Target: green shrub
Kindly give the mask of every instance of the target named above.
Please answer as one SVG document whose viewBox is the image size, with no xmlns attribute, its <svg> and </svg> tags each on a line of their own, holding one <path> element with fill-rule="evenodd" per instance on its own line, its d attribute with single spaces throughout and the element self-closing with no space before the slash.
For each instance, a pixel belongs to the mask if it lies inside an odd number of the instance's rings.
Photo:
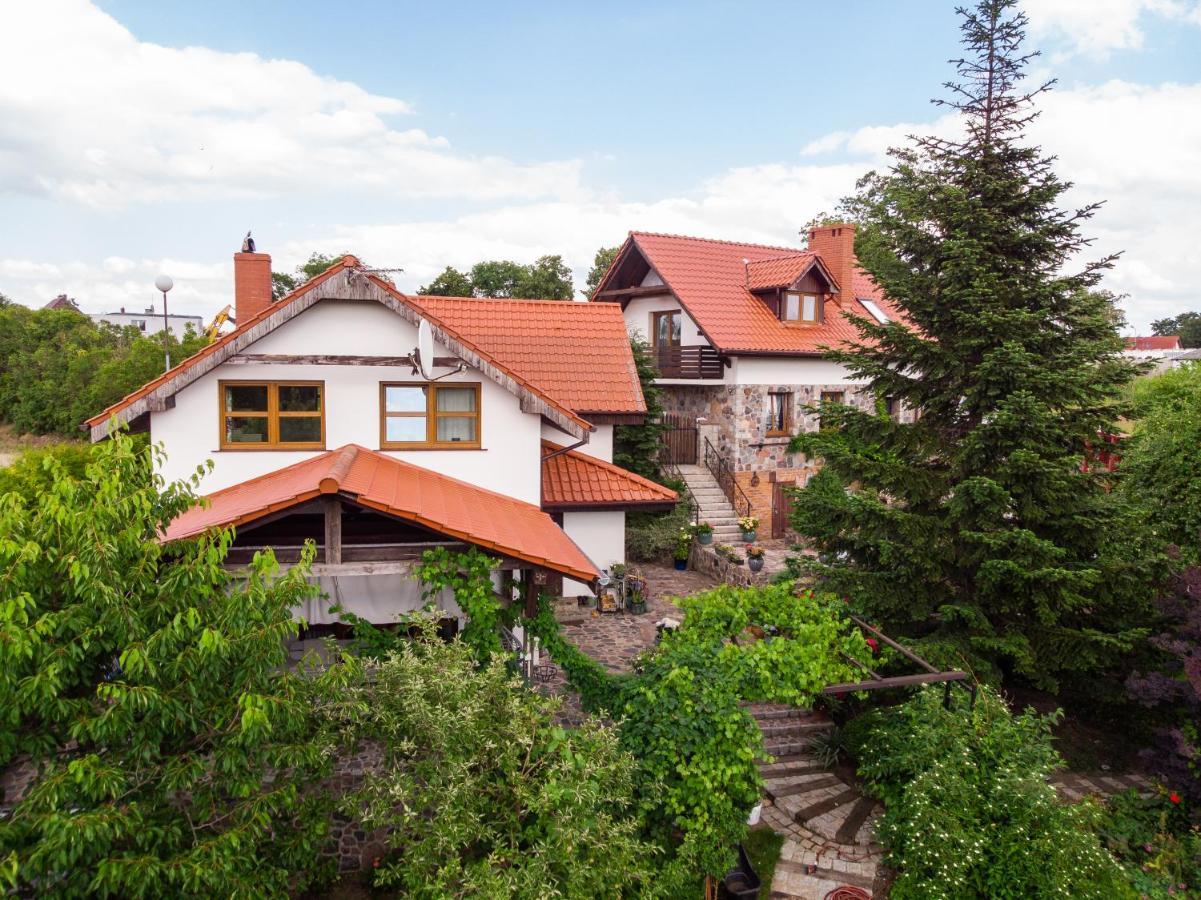
<svg viewBox="0 0 1201 900">
<path fill-rule="evenodd" d="M 846 737 L 871 792 L 886 802 L 876 834 L 888 846 L 890 863 L 900 871 L 890 896 L 897 899 L 1075 897 L 1099 900 L 1132 896 L 1114 859 L 1101 846 L 1093 830 L 1100 810 L 1090 801 L 1072 806 L 1061 803 L 1046 777 L 1061 763 L 1049 740 L 1053 718 L 1029 711 L 1014 717 L 997 693 L 982 687 L 973 709 L 961 695 L 945 710 L 941 688 L 928 687 L 904 705 L 865 714 L 847 728 Z"/>
<path fill-rule="evenodd" d="M 693 525 L 693 511 L 682 482 L 667 479 L 662 482 L 680 495 L 676 507 L 669 511 L 660 513 L 634 512 L 627 515 L 626 526 L 626 555 L 628 560 L 642 562 L 666 562 L 673 557 L 680 531 Z"/>
<path fill-rule="evenodd" d="M 634 799 L 634 762 L 620 750 L 613 729 L 593 721 L 570 731 L 552 723 L 554 703 L 516 684 L 498 656 L 480 668 L 470 645 L 462 641 L 439 642 L 429 621 L 423 633 L 380 661 L 365 664 L 373 679 L 346 692 L 331 712 L 332 724 L 384 743 L 384 766 L 368 774 L 361 789 L 344 799 L 344 812 L 361 819 L 364 829 L 389 828 L 388 852 L 375 870 L 375 885 L 398 890 L 405 897 L 611 897 L 635 895 L 656 877 L 658 848 L 641 840 Z"/>
<path fill-rule="evenodd" d="M 1201 897 L 1201 826 L 1190 820 L 1186 803 L 1178 794 L 1161 790 L 1153 796 L 1141 797 L 1133 791 L 1113 796 L 1107 804 L 1099 829 L 1104 844 L 1122 863 L 1131 886 L 1140 896 L 1153 900 L 1184 897 Z"/>
</svg>

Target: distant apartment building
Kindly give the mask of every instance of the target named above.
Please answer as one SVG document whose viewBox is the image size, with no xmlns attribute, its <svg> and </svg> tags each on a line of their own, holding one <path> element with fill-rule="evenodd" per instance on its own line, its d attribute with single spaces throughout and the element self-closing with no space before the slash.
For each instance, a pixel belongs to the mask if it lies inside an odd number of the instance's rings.
<svg viewBox="0 0 1201 900">
<path fill-rule="evenodd" d="M 147 307 L 143 312 L 131 312 L 122 307 L 116 312 L 87 314 L 95 322 L 106 322 L 118 327 L 132 326 L 147 335 L 161 334 L 164 329 L 164 316 L 152 307 Z M 204 322 L 200 316 L 170 314 L 166 318 L 166 326 L 177 340 L 183 338 L 189 325 L 196 334 L 204 331 Z"/>
</svg>

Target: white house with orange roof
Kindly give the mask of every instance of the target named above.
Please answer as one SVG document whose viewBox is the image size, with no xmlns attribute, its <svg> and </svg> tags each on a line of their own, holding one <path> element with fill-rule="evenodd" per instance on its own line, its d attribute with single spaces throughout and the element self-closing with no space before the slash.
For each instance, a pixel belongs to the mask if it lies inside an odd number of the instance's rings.
<svg viewBox="0 0 1201 900">
<path fill-rule="evenodd" d="M 149 434 L 165 451 L 160 474 L 171 481 L 212 462 L 200 483 L 209 501 L 173 522 L 166 539 L 186 538 L 223 525 L 238 529 L 229 562 L 242 565 L 261 547 L 271 547 L 282 561 L 296 559 L 306 538 L 319 546 L 315 575 L 327 593 L 351 611 L 380 625 L 421 606 L 421 589 L 409 573 L 424 549 L 435 545 L 476 546 L 500 557 L 530 597 L 562 583 L 569 595 L 588 593 L 604 570 L 624 560 L 624 515 L 630 509 L 671 507 L 675 493 L 612 464 L 613 427 L 645 418 L 645 404 L 618 308 L 558 301 L 490 300 L 405 295 L 350 255 L 278 302 L 272 302 L 269 255 L 238 252 L 234 260 L 238 328 L 86 422 L 93 440 L 105 439 L 114 423 Z M 326 602 L 300 612 L 314 626 L 333 622 Z"/>
<path fill-rule="evenodd" d="M 673 430 L 668 437 L 668 448 L 700 500 L 704 516 L 753 515 L 761 520 L 760 531 L 779 536 L 786 530 L 789 486 L 802 485 L 815 470 L 815 461 L 787 451 L 793 433 L 820 428 L 819 417 L 808 410 L 824 401 L 843 402 L 871 409 L 881 402 L 892 416 L 912 416 L 889 398 L 873 397 L 844 367 L 823 358 L 823 349 L 857 338 L 849 314 L 884 323 L 896 315 L 892 306 L 855 260 L 853 225 L 841 224 L 810 230 L 807 248 L 771 246 L 632 231 L 592 297 L 593 305 L 619 305 L 629 331 L 644 336 L 652 346 Z M 738 533 L 732 522 L 725 523 L 723 537 Z M 712 501 L 719 488 L 726 502 Z"/>
</svg>

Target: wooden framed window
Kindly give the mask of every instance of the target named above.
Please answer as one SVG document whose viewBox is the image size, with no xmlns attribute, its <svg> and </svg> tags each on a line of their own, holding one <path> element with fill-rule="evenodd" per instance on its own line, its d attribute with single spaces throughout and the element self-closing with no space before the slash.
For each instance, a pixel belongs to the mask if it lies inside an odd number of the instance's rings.
<svg viewBox="0 0 1201 900">
<path fill-rule="evenodd" d="M 845 403 L 845 392 L 841 391 L 822 391 L 820 395 L 821 406 L 825 406 L 829 404 L 840 405 Z M 823 419 L 820 423 L 820 428 L 825 429 L 833 426 L 829 424 Z"/>
<path fill-rule="evenodd" d="M 785 436 L 791 434 L 791 427 L 792 393 L 784 391 L 773 391 L 768 394 L 768 405 L 769 419 L 766 433 L 769 437 Z"/>
<path fill-rule="evenodd" d="M 657 312 L 651 314 L 651 326 L 652 342 L 656 348 L 679 347 L 681 343 L 681 334 L 682 318 L 680 310 Z"/>
<path fill-rule="evenodd" d="M 820 313 L 820 306 L 818 294 L 793 292 L 784 292 L 781 299 L 780 318 L 786 322 L 796 322 L 815 323 L 819 321 Z"/>
<path fill-rule="evenodd" d="M 387 449 L 477 449 L 481 446 L 481 391 L 479 383 L 381 383 L 380 412 L 380 447 Z"/>
<path fill-rule="evenodd" d="M 239 450 L 324 449 L 324 381 L 220 381 L 219 385 L 220 449 Z"/>
</svg>

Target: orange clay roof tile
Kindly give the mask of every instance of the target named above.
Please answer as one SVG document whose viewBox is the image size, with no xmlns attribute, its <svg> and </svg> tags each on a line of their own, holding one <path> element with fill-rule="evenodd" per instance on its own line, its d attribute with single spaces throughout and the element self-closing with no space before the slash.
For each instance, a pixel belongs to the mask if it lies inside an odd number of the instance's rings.
<svg viewBox="0 0 1201 900">
<path fill-rule="evenodd" d="M 529 381 L 554 400 L 578 413 L 645 413 L 645 405 L 629 345 L 629 339 L 620 309 L 611 305 L 567 301 L 491 299 L 410 295 L 407 299 L 444 323 L 447 327 Z"/>
<path fill-rule="evenodd" d="M 836 347 L 859 339 L 858 332 L 834 299 L 825 302 L 823 323 L 811 325 L 782 323 L 747 287 L 748 267 L 770 273 L 773 279 L 782 271 L 792 269 L 807 252 L 801 249 L 632 231 L 630 238 L 715 346 L 723 352 L 820 354 L 822 347 Z M 857 268 L 853 285 L 856 297 L 876 300 L 889 315 L 894 310 L 868 275 Z M 856 300 L 848 311 L 867 319 L 871 314 Z"/>
<path fill-rule="evenodd" d="M 576 451 L 568 451 L 543 460 L 542 469 L 542 502 L 544 507 L 561 508 L 584 508 L 601 506 L 615 508 L 674 505 L 678 498 L 677 492 L 612 464 Z M 541 446 L 544 457 L 564 448 L 544 439 Z"/>
<path fill-rule="evenodd" d="M 589 583 L 599 573 L 594 564 L 545 512 L 531 504 L 396 459 L 356 445 L 348 445 L 210 494 L 207 505 L 197 505 L 176 518 L 165 531 L 164 541 L 193 537 L 215 528 L 242 525 L 324 494 L 342 494 L 357 504 L 467 542 Z"/>
<path fill-rule="evenodd" d="M 406 295 L 377 280 L 379 286 L 419 311 L 424 310 L 456 336 L 557 406 L 578 418 L 578 412 L 645 413 L 645 406 L 620 312 L 589 304 L 560 301 L 487 300 Z M 360 267 L 359 259 L 348 255 L 325 271 L 211 344 L 86 421 L 90 427 L 101 423 L 170 379 L 196 365 L 287 304 L 308 293 L 344 269 Z"/>
</svg>

